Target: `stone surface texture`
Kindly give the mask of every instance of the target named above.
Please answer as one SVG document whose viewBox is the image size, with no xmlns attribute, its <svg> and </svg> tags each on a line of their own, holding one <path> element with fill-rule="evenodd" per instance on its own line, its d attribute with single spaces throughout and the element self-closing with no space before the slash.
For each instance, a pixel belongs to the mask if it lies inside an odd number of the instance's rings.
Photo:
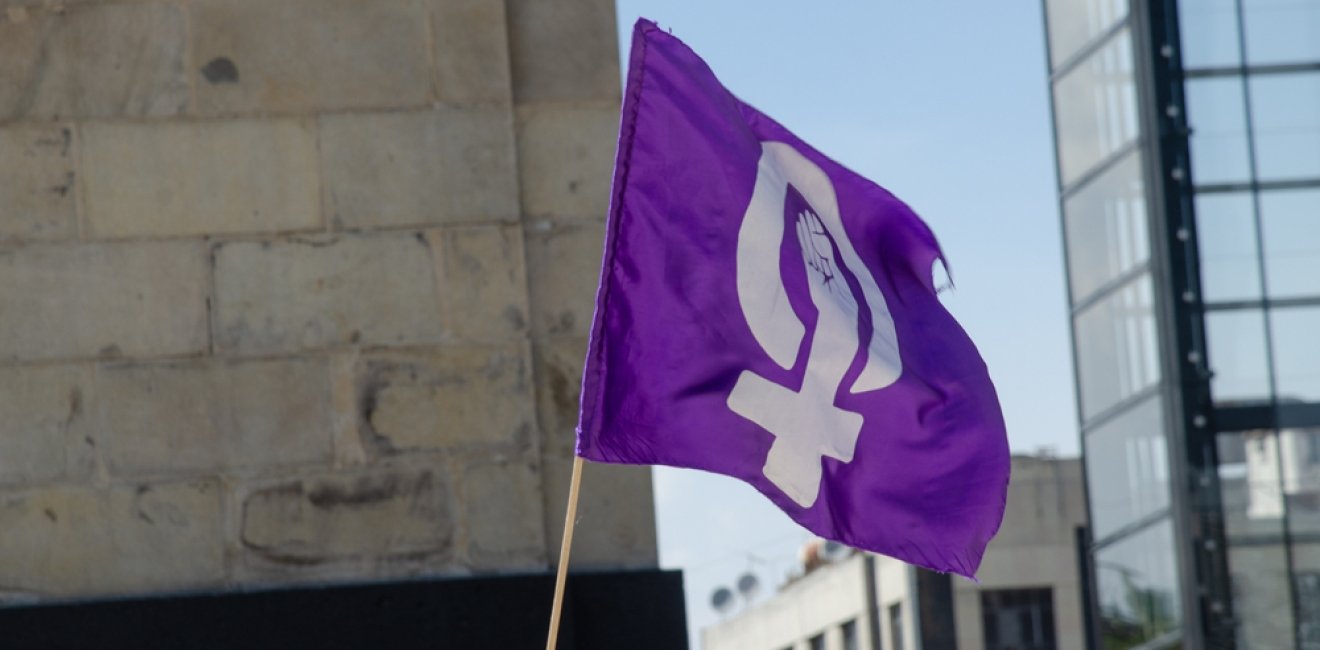
<svg viewBox="0 0 1320 650">
<path fill-rule="evenodd" d="M 170 241 L 166 242 L 136 242 L 113 245 L 86 243 L 0 247 L 0 354 L 0 361 L 95 357 L 146 357 L 202 353 L 207 348 L 207 296 L 208 272 L 204 247 L 200 242 Z"/>
<path fill-rule="evenodd" d="M 72 126 L 56 124 L 34 124 L 20 126 L 0 127 L 0 242 L 7 240 L 48 240 L 73 238 L 77 236 L 76 191 L 74 136 Z"/>
<path fill-rule="evenodd" d="M 82 158 L 87 171 L 84 180 L 87 234 L 99 238 L 206 235 L 233 233 L 317 230 L 321 228 L 316 157 L 316 134 L 311 121 L 285 120 L 238 120 L 176 123 L 92 123 L 83 128 Z"/>
<path fill-rule="evenodd" d="M 208 114 L 317 112 L 325 109 L 384 108 L 425 105 L 429 98 L 430 80 L 426 5 L 418 0 L 240 0 L 190 0 L 190 31 L 193 38 L 190 70 L 199 111 Z"/>
<path fill-rule="evenodd" d="M 186 72 L 186 27 L 182 5 L 142 3 L 63 5 L 46 2 L 41 8 L 8 10 L 0 19 L 0 112 L 0 121 L 18 119 L 148 117 L 167 117 L 182 114 L 189 108 L 189 85 Z"/>
<path fill-rule="evenodd" d="M 617 132 L 617 103 L 613 101 L 578 104 L 520 105 L 517 112 L 518 122 L 517 132 L 520 172 L 523 184 L 522 207 L 524 214 L 534 217 L 584 218 L 603 219 L 607 210 Z"/>
<path fill-rule="evenodd" d="M 383 234 L 349 234 L 286 241 L 230 242 L 216 244 L 212 254 L 215 289 L 213 313 L 217 348 L 240 353 L 279 353 L 350 344 L 407 346 L 439 343 L 443 336 L 432 252 L 426 239 L 416 233 L 387 233 Z"/>
<path fill-rule="evenodd" d="M 0 0 L 0 603 L 552 569 L 558 550 L 569 477 L 581 366 L 597 280 L 620 94 L 614 3 L 598 0 Z M 654 567 L 657 561 L 649 469 L 589 466 L 579 513 L 593 524 L 577 530 L 574 564 L 584 568 Z"/>
<path fill-rule="evenodd" d="M 485 107 L 398 113 L 358 113 L 323 117 L 321 146 L 326 188 L 326 209 L 335 227 L 361 228 L 489 221 L 516 221 L 518 213 L 512 122 L 507 111 Z"/>
</svg>

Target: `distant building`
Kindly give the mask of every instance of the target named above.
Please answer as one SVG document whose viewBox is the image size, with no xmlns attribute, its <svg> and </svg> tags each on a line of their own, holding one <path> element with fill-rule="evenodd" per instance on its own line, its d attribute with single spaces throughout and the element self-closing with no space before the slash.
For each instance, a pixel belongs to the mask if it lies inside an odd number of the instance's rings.
<svg viewBox="0 0 1320 650">
<path fill-rule="evenodd" d="M 1079 460 L 1015 456 L 1004 524 L 987 551 L 978 575 L 980 583 L 918 569 L 892 558 L 860 553 L 831 544 L 806 549 L 802 574 L 789 581 L 774 596 L 703 631 L 703 647 L 712 650 L 1082 650 L 1085 638 L 1077 546 L 1078 528 L 1085 525 L 1085 506 Z"/>
<path fill-rule="evenodd" d="M 1096 647 L 1111 648 L 1320 649 L 1320 334 L 1320 1 L 1269 0 L 1044 0 L 1083 456 L 1088 483 Z"/>
</svg>

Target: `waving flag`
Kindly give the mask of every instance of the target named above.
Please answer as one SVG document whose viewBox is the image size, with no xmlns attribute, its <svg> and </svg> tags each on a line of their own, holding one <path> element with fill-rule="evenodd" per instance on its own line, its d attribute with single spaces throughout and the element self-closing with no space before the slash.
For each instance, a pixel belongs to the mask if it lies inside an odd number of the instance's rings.
<svg viewBox="0 0 1320 650">
<path fill-rule="evenodd" d="M 577 453 L 588 460 L 697 468 L 738 478 L 753 485 L 804 527 L 824 537 L 937 570 L 972 577 L 1002 518 L 1009 475 L 1009 456 L 1002 416 L 988 372 L 974 345 L 938 300 L 931 269 L 942 256 L 932 232 L 906 205 L 877 185 L 834 162 L 725 89 L 702 60 L 682 42 L 643 19 L 634 30 L 601 276 L 583 384 Z"/>
</svg>

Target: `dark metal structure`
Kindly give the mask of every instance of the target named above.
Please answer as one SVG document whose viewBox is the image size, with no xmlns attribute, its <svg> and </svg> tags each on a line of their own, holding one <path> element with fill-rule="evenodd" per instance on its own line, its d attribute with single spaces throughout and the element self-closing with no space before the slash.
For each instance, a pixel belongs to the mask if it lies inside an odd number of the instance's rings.
<svg viewBox="0 0 1320 650">
<path fill-rule="evenodd" d="M 545 645 L 554 580 L 553 574 L 471 578 L 132 599 L 24 607 L 0 608 L 0 647 L 17 650 L 56 650 L 94 647 L 174 650 L 315 648 L 319 650 L 396 649 L 539 648 Z M 610 649 L 668 650 L 688 647 L 681 572 L 653 570 L 571 575 L 567 584 L 559 647 L 565 650 Z"/>
</svg>

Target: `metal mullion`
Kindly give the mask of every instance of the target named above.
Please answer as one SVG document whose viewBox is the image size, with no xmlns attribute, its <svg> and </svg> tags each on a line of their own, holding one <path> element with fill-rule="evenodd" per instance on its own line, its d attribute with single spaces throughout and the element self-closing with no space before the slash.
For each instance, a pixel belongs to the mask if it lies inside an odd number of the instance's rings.
<svg viewBox="0 0 1320 650">
<path fill-rule="evenodd" d="M 1065 202 L 1074 195 L 1087 187 L 1091 182 L 1123 161 L 1127 155 L 1139 150 L 1145 145 L 1145 138 L 1144 134 L 1139 133 L 1137 137 L 1103 158 L 1086 171 L 1068 183 L 1066 187 L 1062 185 L 1058 186 L 1061 202 Z M 1058 182 L 1062 182 L 1061 177 Z"/>
<path fill-rule="evenodd" d="M 1276 407 L 1268 406 L 1268 400 L 1262 400 L 1262 405 L 1243 405 L 1215 407 L 1216 417 L 1223 419 L 1219 432 L 1230 433 L 1257 430 L 1293 428 L 1312 428 L 1320 425 L 1320 402 L 1306 402 L 1295 404 L 1281 404 Z"/>
<path fill-rule="evenodd" d="M 1320 177 L 1267 181 L 1253 180 L 1238 182 L 1208 184 L 1195 186 L 1194 191 L 1198 194 L 1209 194 L 1254 191 L 1267 191 L 1301 189 L 1313 189 L 1320 188 Z"/>
<path fill-rule="evenodd" d="M 1234 546 L 1242 547 L 1261 546 L 1273 546 L 1278 545 L 1281 541 L 1279 536 L 1260 533 L 1245 535 L 1235 537 L 1233 541 Z M 1293 539 L 1302 543 L 1313 544 L 1320 542 L 1320 534 L 1303 532 L 1295 534 Z"/>
<path fill-rule="evenodd" d="M 1146 531 L 1158 524 L 1167 521 L 1173 523 L 1172 517 L 1173 513 L 1172 506 L 1166 506 L 1124 525 L 1100 539 L 1093 541 L 1092 546 L 1093 553 L 1097 553 L 1105 548 L 1126 540 Z M 1176 553 L 1178 549 L 1171 549 Z"/>
<path fill-rule="evenodd" d="M 1249 309 L 1280 309 L 1312 307 L 1320 306 L 1320 293 L 1314 296 L 1287 298 L 1274 298 L 1264 297 L 1260 299 L 1229 301 L 1220 301 L 1204 304 L 1203 309 L 1207 312 L 1244 310 Z"/>
<path fill-rule="evenodd" d="M 1132 410 L 1146 401 L 1162 392 L 1163 388 L 1163 379 L 1122 399 L 1118 402 L 1102 410 L 1091 418 L 1082 420 L 1081 429 L 1084 443 L 1087 436 L 1096 430 Z"/>
<path fill-rule="evenodd" d="M 1080 302 L 1070 308 L 1070 314 L 1074 319 L 1082 312 L 1112 296 L 1128 286 L 1134 280 L 1150 272 L 1149 258 L 1148 260 L 1108 280 L 1092 291 Z"/>
<path fill-rule="evenodd" d="M 1213 67 L 1184 70 L 1184 77 L 1198 79 L 1205 78 L 1228 77 L 1240 75 L 1268 75 L 1302 73 L 1320 71 L 1320 61 L 1314 62 L 1284 64 L 1248 65 L 1244 62 L 1236 66 Z"/>
</svg>

